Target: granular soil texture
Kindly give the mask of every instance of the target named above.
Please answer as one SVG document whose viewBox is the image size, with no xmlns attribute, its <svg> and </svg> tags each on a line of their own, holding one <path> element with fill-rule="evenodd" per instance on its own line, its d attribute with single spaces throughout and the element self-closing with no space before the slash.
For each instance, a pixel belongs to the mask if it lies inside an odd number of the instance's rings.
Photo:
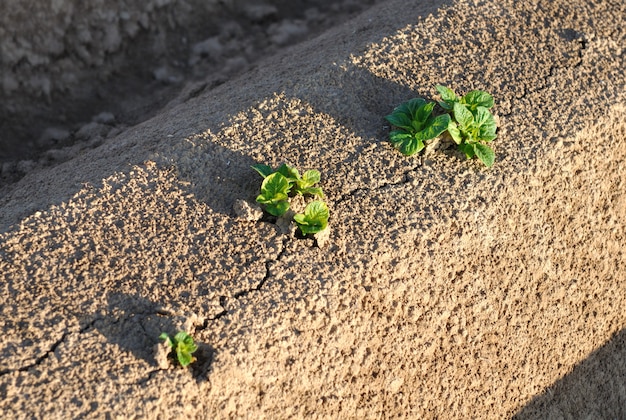
<svg viewBox="0 0 626 420">
<path fill-rule="evenodd" d="M 100 146 L 52 168 L 30 172 L 0 198 L 1 329 L 0 410 L 2 417 L 283 418 L 626 418 L 626 274 L 625 91 L 626 5 L 609 1 L 431 1 L 387 0 L 341 26 L 275 56 L 236 79 L 187 98 Z M 433 98 L 438 82 L 461 92 L 483 88 L 494 95 L 500 126 L 495 142 L 496 164 L 490 169 L 439 143 L 413 158 L 402 157 L 387 141 L 389 130 L 382 117 L 400 102 L 416 96 Z M 276 166 L 284 161 L 303 170 L 319 169 L 331 213 L 329 238 L 322 244 L 285 232 L 269 221 L 240 218 L 234 210 L 245 199 L 252 207 L 261 179 L 249 166 L 258 162 Z M 198 360 L 185 370 L 163 360 L 158 334 L 186 329 L 199 344 Z"/>
</svg>

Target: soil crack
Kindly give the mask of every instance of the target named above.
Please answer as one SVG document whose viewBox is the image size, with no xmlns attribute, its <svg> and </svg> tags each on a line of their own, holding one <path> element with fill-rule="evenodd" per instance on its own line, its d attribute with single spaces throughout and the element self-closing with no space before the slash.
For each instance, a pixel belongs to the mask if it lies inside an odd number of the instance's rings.
<svg viewBox="0 0 626 420">
<path fill-rule="evenodd" d="M 336 200 L 334 204 L 337 205 L 341 204 L 351 198 L 362 192 L 373 192 L 383 191 L 384 189 L 404 185 L 408 183 L 412 182 L 412 180 L 409 176 L 410 173 L 417 170 L 418 168 L 423 167 L 423 160 L 424 159 L 420 158 L 420 162 L 415 166 L 410 168 L 403 171 L 401 175 L 401 180 L 393 182 L 384 182 L 377 186 L 373 188 L 369 188 L 363 187 L 356 188 L 342 195 Z"/>
<path fill-rule="evenodd" d="M 287 244 L 291 239 L 288 237 L 284 237 L 281 242 L 281 248 L 276 258 L 266 261 L 265 266 L 265 274 L 263 278 L 255 287 L 237 292 L 233 295 L 234 299 L 238 299 L 247 295 L 252 292 L 260 291 L 264 285 L 269 279 L 272 276 L 271 271 L 271 264 L 279 262 L 282 258 L 286 252 L 287 248 Z"/>
</svg>

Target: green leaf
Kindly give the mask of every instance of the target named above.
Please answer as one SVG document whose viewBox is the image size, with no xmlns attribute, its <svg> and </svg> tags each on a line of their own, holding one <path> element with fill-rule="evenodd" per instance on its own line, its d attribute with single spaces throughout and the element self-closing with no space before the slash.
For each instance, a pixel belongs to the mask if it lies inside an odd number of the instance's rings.
<svg viewBox="0 0 626 420">
<path fill-rule="evenodd" d="M 453 90 L 444 86 L 440 85 L 435 85 L 436 88 L 440 95 L 442 99 L 439 103 L 440 106 L 448 111 L 453 109 L 454 102 L 458 102 L 459 100 L 457 96 Z"/>
<path fill-rule="evenodd" d="M 441 107 L 447 111 L 452 111 L 454 103 L 459 102 L 459 97 L 455 94 L 453 90 L 441 85 L 435 85 L 436 88 L 440 94 L 442 101 L 438 101 L 438 103 Z"/>
<path fill-rule="evenodd" d="M 300 175 L 297 169 L 288 165 L 284 163 L 275 171 L 278 173 L 282 174 L 289 182 L 293 184 L 294 183 L 298 180 L 300 179 Z"/>
<path fill-rule="evenodd" d="M 394 146 L 399 147 L 405 142 L 406 142 L 410 141 L 413 137 L 412 135 L 403 131 L 396 130 L 391 132 L 390 133 L 390 141 Z"/>
<path fill-rule="evenodd" d="M 462 143 L 458 145 L 458 148 L 465 154 L 467 159 L 470 159 L 474 157 L 475 153 L 474 145 L 472 144 Z"/>
<path fill-rule="evenodd" d="M 451 119 L 450 119 L 447 130 L 450 135 L 456 144 L 459 145 L 462 143 L 462 138 L 461 133 L 455 121 Z"/>
<path fill-rule="evenodd" d="M 477 136 L 480 140 L 486 141 L 490 141 L 496 138 L 496 132 L 497 126 L 494 118 L 490 111 L 486 107 L 479 106 L 476 111 L 475 118 L 475 123 L 479 128 Z"/>
<path fill-rule="evenodd" d="M 256 201 L 263 204 L 269 204 L 276 203 L 280 201 L 287 200 L 291 186 L 287 178 L 279 172 L 275 172 L 265 178 L 261 186 L 261 194 L 257 197 Z"/>
<path fill-rule="evenodd" d="M 425 128 L 421 132 L 417 133 L 415 137 L 420 140 L 424 141 L 429 140 L 435 138 L 445 131 L 448 127 L 450 120 L 450 116 L 447 114 L 443 114 L 429 120 Z"/>
<path fill-rule="evenodd" d="M 479 135 L 478 136 L 480 140 L 485 142 L 489 142 L 497 138 L 497 134 L 494 131 L 496 130 L 491 130 L 487 127 L 481 127 L 479 131 Z"/>
<path fill-rule="evenodd" d="M 416 113 L 414 116 L 414 122 L 418 121 L 421 127 L 415 131 L 420 131 L 424 126 L 428 120 L 434 108 L 435 104 L 434 102 L 430 102 L 422 105 L 418 108 Z"/>
<path fill-rule="evenodd" d="M 480 106 L 487 108 L 491 108 L 494 104 L 493 97 L 488 93 L 484 91 L 478 90 L 473 90 L 468 93 L 461 99 L 461 103 L 467 105 L 470 110 L 474 111 Z"/>
<path fill-rule="evenodd" d="M 175 351 L 177 359 L 184 368 L 197 359 L 191 355 L 193 354 L 198 348 L 193 339 L 193 338 L 183 331 L 179 331 L 172 339 L 167 333 L 163 332 L 158 338 L 162 339 Z"/>
<path fill-rule="evenodd" d="M 491 167 L 493 165 L 495 158 L 495 154 L 493 150 L 488 146 L 480 143 L 473 144 L 475 154 L 487 167 Z"/>
<path fill-rule="evenodd" d="M 390 140 L 393 145 L 402 152 L 405 156 L 409 156 L 420 151 L 424 148 L 423 140 L 418 140 L 415 136 L 407 133 L 398 131 L 390 133 Z"/>
<path fill-rule="evenodd" d="M 410 131 L 412 127 L 412 122 L 410 118 L 407 114 L 400 112 L 393 112 L 395 113 L 385 116 L 385 119 L 394 126 L 405 130 Z"/>
<path fill-rule="evenodd" d="M 495 127 L 495 121 L 492 114 L 487 108 L 482 106 L 478 106 L 474 115 L 474 120 L 476 125 L 479 126 L 492 123 Z"/>
<path fill-rule="evenodd" d="M 409 156 L 419 152 L 425 148 L 425 141 L 436 137 L 447 129 L 450 118 L 447 114 L 441 115 L 434 118 L 430 117 L 435 105 L 434 101 L 429 103 L 423 103 L 417 111 L 415 126 L 414 135 L 398 130 L 390 132 L 390 140 L 393 145 L 401 151 L 405 156 Z M 424 122 L 418 123 L 417 118 L 425 118 Z"/>
<path fill-rule="evenodd" d="M 457 101 L 458 99 L 454 91 L 451 89 L 445 86 L 441 85 L 435 85 L 436 89 L 439 93 L 443 101 Z"/>
<path fill-rule="evenodd" d="M 196 351 L 197 347 L 192 337 L 185 332 L 181 331 L 176 334 L 174 338 L 180 348 L 181 348 L 192 353 Z"/>
<path fill-rule="evenodd" d="M 329 215 L 329 211 L 327 205 L 321 201 L 317 200 L 308 204 L 305 209 L 303 214 L 298 214 L 294 215 L 294 220 L 304 235 L 317 233 L 323 230 L 327 227 Z"/>
<path fill-rule="evenodd" d="M 255 170 L 264 178 L 268 176 L 272 173 L 273 173 L 273 169 L 270 166 L 262 164 L 256 164 L 251 167 Z"/>
<path fill-rule="evenodd" d="M 286 200 L 282 200 L 284 201 L 279 201 L 265 204 L 265 208 L 267 212 L 274 216 L 279 217 L 286 213 L 290 206 L 289 202 Z"/>
<path fill-rule="evenodd" d="M 320 172 L 316 170 L 307 170 L 302 176 L 302 177 L 297 183 L 298 189 L 304 189 L 310 187 L 319 182 L 320 182 L 321 176 Z"/>
<path fill-rule="evenodd" d="M 411 133 L 415 131 L 414 124 L 414 120 L 419 108 L 427 102 L 422 98 L 418 97 L 403 103 L 394 109 L 393 113 L 384 117 L 384 118 L 394 126 L 402 129 Z"/>
<path fill-rule="evenodd" d="M 419 152 L 425 148 L 425 146 L 422 139 L 417 138 L 413 135 L 410 140 L 406 142 L 401 145 L 400 150 L 405 156 L 410 156 L 414 154 Z"/>
<path fill-rule="evenodd" d="M 176 352 L 177 354 L 177 358 L 181 366 L 185 367 L 192 363 L 195 359 L 190 353 L 183 351 L 178 348 L 177 348 Z"/>
<path fill-rule="evenodd" d="M 409 118 L 414 119 L 414 118 L 418 111 L 420 107 L 421 107 L 428 102 L 424 99 L 419 97 L 412 99 L 405 103 L 405 105 Z"/>
<path fill-rule="evenodd" d="M 164 340 L 166 344 L 173 348 L 174 347 L 174 343 L 173 343 L 171 338 L 170 337 L 167 333 L 163 332 L 159 337 L 160 339 Z"/>
<path fill-rule="evenodd" d="M 177 358 L 182 367 L 186 367 L 196 359 L 191 355 L 197 350 L 197 346 L 194 342 L 193 338 L 185 332 L 181 331 L 182 332 L 177 333 L 174 339 L 176 346 L 176 350 Z"/>
<path fill-rule="evenodd" d="M 454 114 L 454 118 L 460 127 L 461 131 L 465 131 L 469 129 L 473 125 L 474 119 L 473 115 L 469 109 L 464 105 L 455 101 L 453 110 Z"/>
</svg>

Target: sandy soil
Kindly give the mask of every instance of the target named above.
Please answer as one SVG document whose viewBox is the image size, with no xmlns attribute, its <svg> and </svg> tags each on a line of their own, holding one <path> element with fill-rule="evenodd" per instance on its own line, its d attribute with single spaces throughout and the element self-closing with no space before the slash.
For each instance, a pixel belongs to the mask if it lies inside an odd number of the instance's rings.
<svg viewBox="0 0 626 420">
<path fill-rule="evenodd" d="M 0 412 L 6 418 L 626 418 L 626 283 L 625 86 L 626 6 L 621 1 L 424 1 L 388 0 L 317 38 L 277 54 L 231 82 L 180 97 L 157 116 L 58 166 L 29 173 L 0 196 L 1 329 Z M 386 140 L 389 129 L 382 119 L 397 103 L 415 96 L 433 97 L 435 83 L 446 84 L 461 92 L 480 87 L 494 94 L 500 126 L 495 167 L 488 169 L 449 150 L 431 149 L 413 158 L 402 157 Z M 302 169 L 319 168 L 331 213 L 330 239 L 324 248 L 282 232 L 270 222 L 241 220 L 232 209 L 236 200 L 253 201 L 260 183 L 251 163 L 278 164 L 285 161 Z M 158 334 L 186 328 L 200 344 L 197 362 L 187 369 L 157 363 Z"/>
</svg>

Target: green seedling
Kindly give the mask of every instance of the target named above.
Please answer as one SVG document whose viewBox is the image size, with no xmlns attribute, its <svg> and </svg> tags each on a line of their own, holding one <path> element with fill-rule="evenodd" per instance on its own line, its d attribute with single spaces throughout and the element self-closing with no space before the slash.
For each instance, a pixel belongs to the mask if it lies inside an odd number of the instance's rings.
<svg viewBox="0 0 626 420">
<path fill-rule="evenodd" d="M 316 196 L 323 199 L 323 189 L 313 186 L 320 181 L 321 176 L 318 170 L 308 170 L 301 176 L 297 169 L 286 164 L 283 164 L 275 170 L 267 165 L 261 164 L 257 164 L 252 166 L 264 179 L 261 188 L 261 193 L 256 199 L 257 202 L 265 205 L 266 211 L 272 215 L 279 217 L 286 213 L 290 206 L 288 199 L 290 195 L 295 194 Z"/>
<path fill-rule="evenodd" d="M 265 177 L 261 186 L 261 194 L 257 196 L 256 201 L 265 205 L 266 211 L 271 214 L 278 217 L 284 214 L 288 210 L 290 206 L 288 201 L 289 193 L 291 189 L 291 185 L 287 178 L 279 172 L 275 172 Z"/>
<path fill-rule="evenodd" d="M 305 209 L 303 214 L 294 214 L 294 220 L 303 234 L 314 234 L 323 230 L 327 227 L 329 215 L 329 210 L 326 204 L 321 201 L 317 200 L 308 204 Z"/>
<path fill-rule="evenodd" d="M 468 159 L 476 156 L 488 167 L 492 167 L 495 157 L 494 151 L 485 144 L 496 138 L 497 123 L 489 110 L 494 104 L 493 97 L 487 92 L 476 90 L 472 91 L 461 97 L 452 90 L 442 85 L 435 85 L 442 99 L 438 103 L 446 113 L 438 116 L 431 116 L 436 103 L 427 101 L 422 98 L 415 98 L 398 106 L 391 114 L 384 118 L 396 128 L 389 133 L 391 143 L 405 155 L 411 155 L 420 151 L 425 147 L 425 141 L 435 138 L 446 131 Z"/>
<path fill-rule="evenodd" d="M 479 106 L 484 107 L 488 109 L 492 108 L 494 104 L 493 97 L 485 91 L 475 90 L 468 93 L 462 97 L 458 97 L 453 90 L 441 85 L 436 85 L 436 88 L 440 95 L 442 100 L 437 103 L 447 111 L 452 111 L 455 103 L 460 103 L 464 105 L 474 113 Z"/>
<path fill-rule="evenodd" d="M 282 165 L 276 169 L 264 164 L 258 164 L 251 166 L 264 178 L 261 188 L 261 194 L 256 198 L 257 202 L 265 205 L 266 211 L 272 215 L 279 217 L 285 214 L 290 207 L 289 197 L 297 194 L 304 196 L 308 195 L 320 198 L 324 197 L 322 188 L 314 186 L 321 180 L 321 173 L 316 170 L 308 170 L 301 175 L 297 169 L 286 164 Z M 315 200 L 307 205 L 303 214 L 294 214 L 294 220 L 304 235 L 318 233 L 327 227 L 329 215 L 328 207 L 323 201 Z"/>
<path fill-rule="evenodd" d="M 397 129 L 390 132 L 390 142 L 405 155 L 409 156 L 421 151 L 425 146 L 426 141 L 437 137 L 447 129 L 450 121 L 450 116 L 446 114 L 435 116 L 431 116 L 436 102 L 428 102 L 422 98 L 415 98 L 398 106 L 391 114 L 384 117 L 387 121 L 397 128 Z"/>
<path fill-rule="evenodd" d="M 171 347 L 176 353 L 177 359 L 181 366 L 186 367 L 197 359 L 191 355 L 198 349 L 192 337 L 182 330 L 176 334 L 173 338 L 164 332 L 158 338 L 165 340 L 165 343 Z"/>
<path fill-rule="evenodd" d="M 290 189 L 294 194 L 319 196 L 318 197 L 323 198 L 323 194 L 322 189 L 318 187 L 313 186 L 320 181 L 321 176 L 318 170 L 308 170 L 301 176 L 297 169 L 286 164 L 283 164 L 275 170 L 270 167 L 270 166 L 262 164 L 257 164 L 252 166 L 259 174 L 265 178 L 275 173 L 279 173 L 286 178 L 290 185 Z"/>
<path fill-rule="evenodd" d="M 495 119 L 489 110 L 494 104 L 492 96 L 487 92 L 476 90 L 470 92 L 462 97 L 458 97 L 452 90 L 438 84 L 436 88 L 439 92 L 442 99 L 438 104 L 454 117 L 449 121 L 447 130 L 451 137 L 468 159 L 476 156 L 488 167 L 492 167 L 495 157 L 494 151 L 485 144 L 495 139 L 497 126 Z"/>
</svg>

